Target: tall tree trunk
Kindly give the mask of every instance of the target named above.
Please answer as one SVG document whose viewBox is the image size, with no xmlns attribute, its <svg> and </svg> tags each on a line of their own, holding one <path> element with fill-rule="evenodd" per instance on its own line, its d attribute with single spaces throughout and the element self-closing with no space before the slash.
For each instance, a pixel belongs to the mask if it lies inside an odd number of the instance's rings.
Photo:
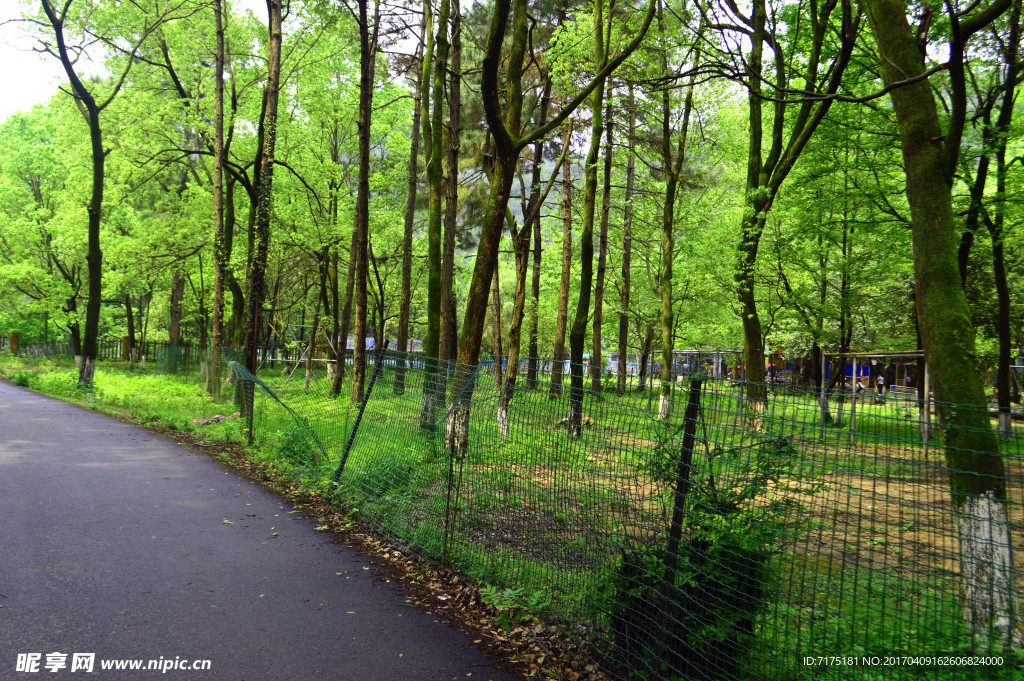
<svg viewBox="0 0 1024 681">
<path fill-rule="evenodd" d="M 441 337 L 441 312 L 444 296 L 442 288 L 442 207 L 445 188 L 443 174 L 444 149 L 443 120 L 444 90 L 449 44 L 448 37 L 449 1 L 441 0 L 436 26 L 432 11 L 432 0 L 424 0 L 424 12 L 426 20 L 427 44 L 423 64 L 424 90 L 422 94 L 422 115 L 421 120 L 427 167 L 426 172 L 429 197 L 428 202 L 428 244 L 427 327 L 423 350 L 426 366 L 420 422 L 421 428 L 428 431 L 434 428 L 436 414 L 444 400 L 440 361 Z"/>
<path fill-rule="evenodd" d="M 748 382 L 746 390 L 748 408 L 755 412 L 763 412 L 764 398 L 764 352 L 762 342 L 762 330 L 755 297 L 755 269 L 759 242 L 765 223 L 765 215 L 770 203 L 764 191 L 758 191 L 762 184 L 763 162 L 762 93 L 761 74 L 767 15 L 763 0 L 754 0 L 751 16 L 754 34 L 747 69 L 749 84 L 748 106 L 749 112 L 749 130 L 746 185 L 747 203 L 741 223 L 741 239 L 737 250 L 738 260 L 735 276 L 744 340 L 744 380 Z"/>
<path fill-rule="evenodd" d="M 673 262 L 675 255 L 674 237 L 676 193 L 686 156 L 686 145 L 690 118 L 693 106 L 693 95 L 695 76 L 691 76 L 684 100 L 683 115 L 675 153 L 673 149 L 671 130 L 671 97 L 668 89 L 663 91 L 662 132 L 662 158 L 666 180 L 666 187 L 662 218 L 662 253 L 659 275 L 661 306 L 662 377 L 659 407 L 659 419 L 666 420 L 672 413 L 672 391 L 674 380 L 674 359 Z M 662 52 L 662 71 L 668 73 L 667 53 Z M 695 58 L 695 67 L 699 60 L 699 51 Z"/>
<path fill-rule="evenodd" d="M 327 373 L 329 383 L 333 388 L 334 376 L 341 366 L 338 362 L 341 350 L 340 327 L 341 304 L 340 300 L 339 245 L 336 241 L 330 249 L 331 264 L 329 270 L 329 283 L 331 291 L 331 312 L 332 328 L 330 333 L 333 350 Z M 332 222 L 337 229 L 338 219 L 337 211 L 338 207 L 337 197 L 335 197 L 332 216 Z"/>
<path fill-rule="evenodd" d="M 262 326 L 261 316 L 270 238 L 270 221 L 273 208 L 273 193 L 272 188 L 277 128 L 278 103 L 280 86 L 280 65 L 282 34 L 282 11 L 281 0 L 267 0 L 268 16 L 268 53 L 267 82 L 265 88 L 266 105 L 262 128 L 263 141 L 260 162 L 254 227 L 252 231 L 253 255 L 249 280 L 248 307 L 245 337 L 245 365 L 250 373 L 255 374 L 258 366 L 259 337 Z M 252 408 L 252 388 L 250 384 L 248 400 L 244 406 L 247 411 Z"/>
<path fill-rule="evenodd" d="M 527 388 L 534 391 L 538 385 L 538 375 L 539 349 L 538 345 L 539 307 L 542 249 L 541 214 L 539 210 L 532 222 L 533 246 L 533 263 L 531 285 L 529 338 L 528 352 L 529 358 L 527 376 Z"/>
<path fill-rule="evenodd" d="M 504 358 L 502 339 L 501 306 L 499 272 L 500 268 L 495 266 L 493 275 L 491 299 L 493 337 L 492 344 L 493 355 L 495 360 L 494 369 L 495 385 L 499 390 L 502 386 L 502 362 Z"/>
<path fill-rule="evenodd" d="M 98 330 L 102 299 L 102 251 L 100 241 L 100 230 L 104 191 L 106 153 L 103 147 L 102 132 L 100 121 L 101 108 L 79 79 L 64 43 L 63 30 L 63 14 L 59 19 L 48 1 L 43 3 L 44 10 L 54 30 L 61 62 L 70 81 L 76 98 L 82 105 L 89 130 L 92 167 L 92 189 L 87 211 L 88 218 L 86 259 L 88 278 L 88 292 L 78 385 L 79 389 L 91 389 L 98 351 Z"/>
<path fill-rule="evenodd" d="M 68 326 L 71 337 L 72 347 L 72 351 L 75 359 L 76 367 L 80 368 L 82 357 L 82 344 L 80 326 L 77 321 L 72 321 Z M 77 296 L 71 296 L 64 307 L 65 311 L 70 313 L 72 319 L 77 319 Z"/>
<path fill-rule="evenodd" d="M 959 405 L 947 412 L 945 457 L 959 538 L 961 592 L 965 625 L 982 640 L 995 631 L 1008 643 L 1021 644 L 1006 503 L 1005 467 L 990 425 L 981 377 L 974 364 L 975 336 L 957 264 L 957 245 L 952 206 L 952 186 L 967 104 L 964 92 L 963 58 L 969 36 L 992 21 L 1009 6 L 1009 1 L 993 3 L 973 14 L 951 17 L 953 37 L 950 46 L 949 78 L 954 90 L 952 111 L 946 129 L 941 126 L 936 105 L 926 80 L 894 89 L 890 93 L 900 134 L 914 244 L 915 295 L 919 327 L 936 400 Z M 924 74 L 922 49 L 908 21 L 903 0 L 868 0 L 866 4 L 887 85 Z"/>
<path fill-rule="evenodd" d="M 405 389 L 405 375 L 407 363 L 406 353 L 411 351 L 409 335 L 411 304 L 412 245 L 416 208 L 416 197 L 418 185 L 418 158 L 419 154 L 421 105 L 423 82 L 423 67 L 421 62 L 416 78 L 412 127 L 410 131 L 411 143 L 408 176 L 408 184 L 402 246 L 401 292 L 397 338 L 397 347 L 399 352 L 393 391 L 397 394 L 403 394 Z M 421 48 L 417 47 L 417 58 L 422 62 L 423 57 Z M 425 17 L 421 25 L 421 34 L 425 25 Z"/>
<path fill-rule="evenodd" d="M 150 282 L 149 291 L 139 297 L 138 314 L 138 318 L 141 331 L 140 342 L 136 349 L 136 356 L 141 363 L 141 368 L 145 370 L 147 333 L 153 294 L 152 284 Z"/>
<path fill-rule="evenodd" d="M 851 56 L 859 24 L 854 18 L 850 0 L 820 4 L 813 8 L 814 14 L 807 23 L 807 66 L 803 71 L 793 70 L 780 50 L 771 48 L 771 67 L 763 71 L 764 46 L 777 44 L 776 25 L 768 26 L 768 11 L 765 0 L 754 0 L 749 18 L 737 14 L 738 20 L 746 24 L 750 52 L 746 56 L 745 84 L 748 90 L 749 123 L 745 203 L 734 275 L 744 337 L 744 379 L 749 382 L 746 392 L 746 408 L 753 413 L 747 423 L 752 429 L 760 428 L 765 405 L 763 334 L 755 296 L 755 272 L 759 242 L 775 198 L 805 147 L 834 101 L 830 95 L 837 91 Z M 786 92 L 792 77 L 802 78 L 802 88 L 819 90 L 821 97 L 801 97 L 798 103 L 779 98 L 772 103 L 768 144 L 764 139 L 766 117 L 762 114 L 765 89 L 775 93 Z M 834 30 L 836 22 L 833 14 L 839 6 L 841 17 L 839 35 L 841 43 L 838 55 L 825 57 L 826 38 Z M 766 80 L 766 73 L 776 73 L 775 79 Z"/>
<path fill-rule="evenodd" d="M 242 340 L 247 309 L 244 288 L 230 265 L 233 250 L 235 217 L 234 192 L 236 182 L 234 178 L 230 176 L 225 184 L 224 205 L 224 219 L 223 230 L 224 240 L 223 253 L 224 263 L 223 268 L 224 282 L 231 294 L 231 316 L 224 338 L 224 345 L 239 346 L 243 344 Z M 254 213 L 250 210 L 251 215 L 250 222 L 254 225 Z M 222 148 L 222 159 L 225 152 Z"/>
<path fill-rule="evenodd" d="M 614 122 L 612 118 L 613 110 L 613 103 L 609 100 L 606 105 L 605 120 L 606 136 L 606 148 L 604 156 L 604 177 L 599 242 L 599 253 L 594 295 L 594 312 L 592 337 L 593 347 L 591 362 L 592 390 L 596 394 L 600 394 L 602 389 L 603 359 L 602 352 L 603 336 L 602 332 L 605 283 L 605 275 L 607 264 L 609 213 L 610 213 L 613 151 L 613 134 Z"/>
<path fill-rule="evenodd" d="M 352 390 L 351 398 L 354 403 L 362 402 L 366 369 L 368 251 L 369 209 L 370 139 L 374 81 L 374 68 L 377 32 L 379 24 L 379 0 L 375 1 L 374 28 L 370 27 L 367 6 L 370 0 L 359 0 L 360 74 L 358 132 L 359 152 L 359 175 L 354 215 L 354 232 L 358 235 L 354 242 L 353 258 L 356 264 L 355 275 L 355 316 L 354 327 L 355 345 L 353 355 Z"/>
<path fill-rule="evenodd" d="M 313 316 L 311 322 L 311 332 L 307 346 L 305 368 L 304 389 L 308 391 L 313 376 L 315 355 L 317 344 L 317 339 L 320 329 L 320 323 L 321 301 L 326 308 L 327 294 L 327 276 L 329 252 L 329 247 L 325 246 L 323 250 L 317 255 L 319 278 Z"/>
<path fill-rule="evenodd" d="M 584 396 L 583 355 L 587 323 L 590 316 L 590 306 L 593 281 L 593 238 L 597 184 L 597 166 L 603 129 L 602 113 L 604 106 L 605 79 L 601 79 L 593 93 L 591 105 L 592 119 L 591 141 L 585 167 L 583 213 L 580 240 L 580 293 L 574 320 L 569 334 L 570 356 L 570 410 L 567 430 L 571 437 L 578 438 L 582 433 L 582 415 Z M 594 62 L 600 71 L 607 62 L 603 9 L 602 3 L 595 3 L 594 24 Z"/>
<path fill-rule="evenodd" d="M 570 288 L 572 253 L 572 180 L 571 164 L 567 161 L 563 166 L 562 186 L 563 190 L 563 198 L 562 202 L 563 218 L 561 272 L 555 338 L 549 397 L 554 398 L 562 394 L 563 373 L 565 354 L 565 341 L 567 326 L 568 304 Z M 572 127 L 571 121 L 566 129 L 563 139 L 563 148 L 568 149 L 571 143 Z"/>
<path fill-rule="evenodd" d="M 448 174 L 445 195 L 444 231 L 441 264 L 441 292 L 439 358 L 446 363 L 457 359 L 457 342 L 450 330 L 455 323 L 456 314 L 453 289 L 456 235 L 458 230 L 459 194 L 459 164 L 461 117 L 461 18 L 458 0 L 450 0 L 452 28 L 448 118 L 446 148 L 447 170 Z M 446 379 L 439 389 L 443 392 Z"/>
<path fill-rule="evenodd" d="M 519 362 L 521 351 L 522 325 L 525 317 L 531 237 L 535 214 L 539 214 L 541 206 L 552 183 L 542 193 L 540 184 L 544 150 L 543 139 L 538 139 L 535 144 L 529 200 L 523 191 L 522 202 L 523 226 L 517 230 L 514 220 L 509 220 L 514 257 L 515 289 L 508 337 L 507 362 L 504 372 L 504 381 L 498 403 L 498 425 L 502 437 L 508 437 L 508 410 L 514 395 L 519 373 Z M 550 102 L 551 80 L 547 78 L 540 102 L 540 125 L 545 125 Z M 564 162 L 564 153 L 559 162 Z M 559 170 L 555 167 L 554 176 Z"/>
<path fill-rule="evenodd" d="M 87 211 L 88 218 L 86 259 L 88 276 L 88 297 L 78 385 L 79 389 L 91 389 L 93 380 L 98 349 L 98 330 L 102 299 L 102 255 L 100 236 L 104 190 L 106 152 L 103 147 L 100 113 L 105 106 L 111 102 L 116 90 L 102 105 L 98 103 L 76 74 L 74 62 L 65 45 L 63 24 L 68 6 L 58 15 L 48 0 L 43 0 L 42 5 L 47 18 L 53 30 L 59 57 L 89 129 L 92 167 L 92 189 Z"/>
<path fill-rule="evenodd" d="M 338 340 L 336 366 L 332 382 L 331 393 L 335 397 L 340 395 L 341 388 L 345 373 L 348 338 L 352 313 L 352 305 L 355 275 L 355 266 L 352 255 L 356 249 L 357 234 L 354 229 L 350 247 L 349 265 L 346 282 L 344 307 L 341 316 L 341 325 Z"/>
<path fill-rule="evenodd" d="M 127 339 L 127 346 L 124 350 L 124 358 L 128 359 L 131 363 L 135 362 L 137 358 L 137 345 L 133 311 L 131 298 L 130 294 L 125 294 L 124 300 L 126 315 L 126 321 L 128 334 Z"/>
<path fill-rule="evenodd" d="M 621 273 L 621 291 L 618 338 L 617 392 L 624 395 L 627 390 L 627 372 L 630 294 L 632 240 L 633 199 L 635 187 L 635 167 L 636 107 L 633 84 L 630 84 L 627 102 L 629 120 L 626 187 L 623 227 L 623 249 Z"/>
<path fill-rule="evenodd" d="M 182 308 L 185 289 L 185 279 L 181 272 L 176 271 L 172 276 L 172 285 L 171 285 L 169 310 L 170 316 L 169 333 L 169 344 L 173 347 L 179 347 L 181 343 L 182 320 L 183 312 Z"/>
<path fill-rule="evenodd" d="M 225 222 L 225 204 L 223 170 L 224 138 L 224 74 L 225 52 L 222 0 L 213 0 L 216 42 L 214 61 L 214 80 L 215 98 L 212 193 L 213 191 L 213 241 L 214 249 L 213 260 L 214 272 L 211 329 L 211 346 L 208 357 L 205 390 L 214 399 L 220 398 L 223 357 L 221 348 L 226 345 L 224 327 L 224 290 L 227 270 L 230 266 L 226 229 L 233 229 L 233 224 Z M 233 219 L 233 206 L 231 213 Z"/>
<path fill-rule="evenodd" d="M 181 345 L 182 306 L 185 290 L 185 277 L 177 270 L 172 276 L 172 282 L 170 296 L 170 306 L 169 345 L 167 369 L 169 374 L 178 374 L 179 353 L 178 349 Z"/>
<path fill-rule="evenodd" d="M 1011 370 L 1013 347 L 1011 335 L 1011 304 L 1004 250 L 1008 164 L 1006 159 L 1010 127 L 1019 90 L 1015 87 L 1024 66 L 1020 57 L 1021 34 L 1024 30 L 1022 23 L 1022 2 L 1018 0 L 1011 5 L 1009 19 L 1009 32 L 1004 44 L 1002 79 L 1000 83 L 1002 93 L 999 102 L 999 112 L 993 126 L 990 110 L 984 110 L 983 155 L 979 161 L 978 180 L 973 187 L 971 209 L 979 214 L 984 197 L 985 182 L 983 168 L 987 167 L 990 154 L 995 157 L 996 199 L 990 211 L 984 211 L 984 221 L 992 240 L 992 267 L 997 296 L 997 311 L 994 321 L 999 343 L 996 378 L 999 437 L 1005 440 L 1013 440 L 1011 414 Z"/>
</svg>

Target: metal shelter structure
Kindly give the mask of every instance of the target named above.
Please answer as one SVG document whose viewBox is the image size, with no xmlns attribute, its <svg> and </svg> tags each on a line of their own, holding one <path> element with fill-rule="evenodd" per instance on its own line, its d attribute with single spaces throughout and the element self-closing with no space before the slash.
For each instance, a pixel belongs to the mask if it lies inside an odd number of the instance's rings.
<svg viewBox="0 0 1024 681">
<path fill-rule="evenodd" d="M 693 349 L 691 350 L 673 350 L 673 360 L 675 365 L 684 365 L 689 364 L 693 365 L 702 364 L 706 361 L 711 361 L 712 371 L 708 373 L 713 377 L 723 377 L 725 364 L 724 360 L 726 355 L 738 355 L 742 356 L 743 350 L 701 349 Z"/>
<path fill-rule="evenodd" d="M 830 353 L 823 351 L 821 360 L 823 369 L 820 393 L 820 434 L 824 434 L 825 423 L 828 412 L 826 381 L 824 377 L 829 358 L 851 359 L 853 367 L 853 385 L 850 391 L 851 399 L 850 444 L 856 443 L 856 423 L 859 379 L 858 362 L 885 359 L 924 359 L 925 355 L 923 350 L 901 352 Z M 930 377 L 927 363 L 925 363 L 923 381 L 918 387 L 918 400 L 924 456 L 927 456 L 931 431 L 931 415 L 932 411 L 930 391 Z"/>
</svg>

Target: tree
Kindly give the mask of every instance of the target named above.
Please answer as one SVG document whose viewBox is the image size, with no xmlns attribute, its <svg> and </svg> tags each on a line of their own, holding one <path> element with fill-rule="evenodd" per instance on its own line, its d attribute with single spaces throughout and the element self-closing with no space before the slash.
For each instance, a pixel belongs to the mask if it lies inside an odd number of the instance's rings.
<svg viewBox="0 0 1024 681">
<path fill-rule="evenodd" d="M 415 62 L 422 62 L 422 42 L 417 48 L 417 53 L 413 65 L 416 76 L 412 125 L 410 131 L 411 146 L 409 159 L 407 201 L 403 224 L 404 228 L 402 246 L 402 281 L 399 319 L 397 337 L 397 348 L 400 354 L 398 360 L 394 389 L 397 394 L 404 393 L 406 362 L 404 354 L 411 350 L 409 339 L 410 313 L 412 297 L 412 251 L 418 181 L 418 158 L 419 152 L 421 104 L 424 80 L 423 65 Z M 421 26 L 421 33 L 425 33 L 426 15 Z"/>
<path fill-rule="evenodd" d="M 444 233 L 441 257 L 441 292 L 439 358 L 446 364 L 455 360 L 457 355 L 457 326 L 455 302 L 453 290 L 456 235 L 459 230 L 459 195 L 460 177 L 459 160 L 462 119 L 461 93 L 462 75 L 461 14 L 458 0 L 451 0 L 450 16 L 451 27 L 448 110 L 445 145 L 447 170 L 448 174 L 445 187 L 445 198 Z"/>
<path fill-rule="evenodd" d="M 223 181 L 224 143 L 224 73 L 225 51 L 223 18 L 221 0 L 213 0 L 216 40 L 214 60 L 214 103 L 215 107 L 214 122 L 213 204 L 214 284 L 211 324 L 211 344 L 213 349 L 208 370 L 207 392 L 217 399 L 220 394 L 220 378 L 223 359 L 217 349 L 224 347 L 225 337 L 223 324 L 224 302 L 224 283 L 229 264 L 225 230 Z"/>
<path fill-rule="evenodd" d="M 966 13 L 947 12 L 949 59 L 947 69 L 952 91 L 950 118 L 943 128 L 926 76 L 925 59 L 928 15 L 922 33 L 909 26 L 904 0 L 867 0 L 865 5 L 899 127 L 914 242 L 914 271 L 917 317 L 936 400 L 965 406 L 948 410 L 945 453 L 960 544 L 960 568 L 964 618 L 970 631 L 980 634 L 997 633 L 1006 643 L 1024 644 L 1019 627 L 1006 503 L 1005 470 L 989 420 L 981 377 L 974 364 L 975 337 L 957 264 L 957 246 L 952 205 L 952 188 L 967 115 L 967 94 L 964 62 L 969 40 L 1007 10 L 1012 0 L 997 0 L 987 5 L 972 5 Z"/>
<path fill-rule="evenodd" d="M 591 104 L 592 123 L 590 145 L 584 168 L 584 188 L 580 242 L 580 293 L 573 323 L 569 334 L 570 356 L 570 411 L 567 429 L 572 437 L 578 437 L 582 434 L 583 384 L 583 353 L 587 323 L 590 317 L 591 290 L 593 281 L 593 236 L 596 204 L 597 166 L 603 130 L 603 113 L 606 78 L 601 78 L 594 89 Z M 609 16 L 607 35 L 605 35 L 603 2 L 595 2 L 593 35 L 595 71 L 601 72 L 607 65 L 609 57 L 607 50 L 610 44 L 612 22 Z"/>
<path fill-rule="evenodd" d="M 522 135 L 522 78 L 529 39 L 528 3 L 524 0 L 496 0 L 486 41 L 481 76 L 481 93 L 486 121 L 494 146 L 494 162 L 489 181 L 490 187 L 468 295 L 459 346 L 459 364 L 474 366 L 478 363 L 491 281 L 497 261 L 498 247 L 519 155 L 525 147 L 556 129 L 640 44 L 654 15 L 655 1 L 650 1 L 643 23 L 631 41 L 613 58 L 547 123 Z M 468 444 L 469 399 L 471 395 L 470 376 L 460 378 L 453 393 L 459 396 L 449 421 L 446 440 L 451 449 L 464 452 Z M 505 78 L 507 103 L 503 115 L 499 94 L 500 66 L 503 62 L 508 64 Z M 510 18 L 512 22 L 512 41 L 507 56 L 503 58 L 503 45 Z"/>
<path fill-rule="evenodd" d="M 672 387 L 675 380 L 674 364 L 673 263 L 675 256 L 675 211 L 676 197 L 686 158 L 687 138 L 693 106 L 693 94 L 697 69 L 700 59 L 700 49 L 698 45 L 694 59 L 694 64 L 686 91 L 675 152 L 673 152 L 671 115 L 672 111 L 670 92 L 667 88 L 662 91 L 662 138 L 661 161 L 666 185 L 662 216 L 662 247 L 659 277 L 661 308 L 662 374 L 659 408 L 659 419 L 666 420 L 671 414 Z M 668 47 L 662 50 L 662 72 L 668 74 Z M 664 36 L 663 18 L 659 16 L 659 27 Z"/>
<path fill-rule="evenodd" d="M 606 141 L 605 145 L 601 215 L 599 237 L 599 254 L 594 293 L 594 307 L 593 318 L 591 371 L 592 377 L 592 389 L 595 394 L 600 394 L 602 389 L 603 360 L 602 355 L 603 334 L 602 334 L 605 287 L 605 275 L 607 266 L 609 246 L 608 234 L 611 200 L 613 157 L 613 139 L 614 123 L 612 98 L 608 99 L 604 116 Z"/>
<path fill-rule="evenodd" d="M 625 394 L 627 369 L 628 351 L 630 292 L 632 244 L 633 205 L 635 186 L 635 150 L 636 128 L 636 105 L 633 86 L 631 83 L 626 106 L 629 118 L 627 138 L 628 143 L 625 204 L 623 225 L 620 305 L 618 335 L 617 390 L 618 394 Z"/>
<path fill-rule="evenodd" d="M 47 327 L 51 320 L 69 332 L 76 361 L 81 361 L 81 340 L 78 305 L 83 283 L 84 240 L 82 230 L 75 229 L 77 215 L 61 220 L 61 214 L 69 209 L 63 205 L 68 182 L 74 182 L 69 161 L 78 157 L 77 150 L 70 153 L 62 132 L 70 127 L 78 129 L 78 109 L 72 110 L 70 103 L 55 99 L 49 106 L 38 105 L 28 112 L 13 115 L 0 125 L 0 146 L 4 151 L 4 161 L 0 166 L 0 217 L 5 228 L 0 235 L 0 288 L 24 298 L 18 308 L 36 313 L 42 311 Z"/>
<path fill-rule="evenodd" d="M 359 15 L 358 19 L 360 42 L 360 72 L 358 134 L 359 142 L 359 177 L 356 196 L 352 261 L 355 268 L 355 320 L 354 327 L 355 345 L 353 355 L 352 390 L 352 402 L 362 402 L 366 369 L 367 282 L 368 270 L 370 171 L 371 120 L 373 101 L 375 61 L 380 18 L 379 0 L 374 3 L 375 8 L 372 31 L 369 21 L 367 6 L 370 0 L 358 0 Z M 382 348 L 384 329 L 380 329 L 375 341 Z"/>
<path fill-rule="evenodd" d="M 427 371 L 424 381 L 423 403 L 421 413 L 421 429 L 433 430 L 437 410 L 444 399 L 444 383 L 441 377 L 440 356 L 441 342 L 442 300 L 446 293 L 442 289 L 442 211 L 445 189 L 443 173 L 444 145 L 443 113 L 445 83 L 449 46 L 448 36 L 450 9 L 449 0 L 441 0 L 435 35 L 431 0 L 424 0 L 425 29 L 428 37 L 423 64 L 423 80 L 430 88 L 423 91 L 421 121 L 426 162 L 426 170 L 429 199 L 428 216 L 428 250 L 427 327 L 423 345 Z M 430 109 L 432 95 L 434 109 Z"/>
<path fill-rule="evenodd" d="M 752 382 L 747 392 L 748 406 L 759 413 L 764 407 L 764 369 L 763 336 L 755 293 L 755 269 L 759 243 L 770 211 L 782 185 L 833 102 L 853 50 L 859 24 L 849 0 L 830 0 L 780 11 L 763 0 L 754 0 L 748 17 L 730 2 L 723 8 L 701 7 L 708 28 L 730 35 L 745 34 L 734 50 L 723 52 L 717 44 L 708 41 L 706 51 L 719 53 L 718 71 L 741 81 L 748 90 L 749 129 L 745 199 L 735 277 L 744 336 L 745 380 Z M 840 12 L 839 45 L 831 46 L 837 5 Z M 808 21 L 786 22 L 784 16 L 807 16 Z M 771 117 L 764 116 L 764 103 L 771 104 Z M 769 137 L 765 146 L 765 122 L 770 122 Z M 744 64 L 743 72 L 733 66 L 734 60 Z M 765 69 L 765 49 L 769 50 L 769 66 Z M 758 418 L 749 421 L 756 426 Z"/>
<path fill-rule="evenodd" d="M 280 90 L 282 33 L 282 4 L 280 0 L 267 0 L 268 18 L 268 44 L 267 77 L 264 93 L 264 102 L 261 129 L 261 150 L 256 187 L 256 204 L 253 234 L 253 256 L 249 280 L 248 305 L 244 340 L 245 350 L 245 366 L 254 375 L 257 370 L 261 316 L 270 241 L 270 223 L 273 206 L 273 177 L 278 120 L 278 106 Z"/>
<path fill-rule="evenodd" d="M 119 94 L 130 71 L 140 47 L 161 24 L 174 18 L 186 16 L 192 11 L 190 0 L 183 0 L 168 7 L 154 5 L 152 13 L 144 11 L 141 27 L 130 36 L 127 48 L 118 47 L 126 56 L 123 67 L 108 90 L 104 92 L 102 86 L 88 87 L 74 68 L 79 54 L 86 48 L 68 47 L 66 33 L 68 21 L 86 22 L 89 18 L 72 14 L 73 0 L 67 0 L 59 10 L 48 0 L 41 0 L 42 9 L 53 38 L 53 44 L 43 40 L 43 50 L 58 58 L 68 78 L 72 94 L 88 126 L 91 140 L 92 190 L 87 210 L 88 218 L 88 249 L 86 257 L 88 276 L 88 299 L 78 384 L 81 389 L 91 388 L 95 369 L 100 311 L 102 300 L 103 253 L 100 241 L 100 226 L 103 215 L 105 164 L 109 150 L 104 146 L 101 115 Z M 117 44 L 120 37 L 107 34 L 100 39 L 107 44 Z M 83 30 L 88 33 L 98 30 L 90 27 Z"/>
<path fill-rule="evenodd" d="M 561 264 L 559 290 L 556 318 L 556 326 L 549 397 L 554 398 L 562 394 L 562 388 L 568 311 L 573 244 L 572 233 L 573 216 L 572 207 L 572 195 L 573 183 L 571 165 L 568 161 L 563 164 L 562 191 L 563 189 L 562 208 L 563 218 Z M 563 137 L 563 149 L 570 149 L 572 137 L 572 124 L 570 120 Z"/>
<path fill-rule="evenodd" d="M 984 224 L 992 240 L 992 270 L 997 296 L 997 309 L 994 322 L 999 345 L 997 362 L 996 385 L 1000 436 L 1005 439 L 1012 437 L 1011 412 L 1011 368 L 1013 347 L 1011 327 L 1010 290 L 1006 269 L 1007 187 L 1009 165 L 1007 153 L 1018 83 L 1023 68 L 1019 45 L 1024 28 L 1021 24 L 1021 1 L 1013 2 L 1007 17 L 1005 39 L 994 21 L 986 33 L 991 49 L 1002 62 L 972 69 L 970 63 L 965 63 L 966 79 L 973 91 L 973 124 L 980 128 L 981 148 L 977 159 L 966 154 L 959 164 L 960 172 L 969 188 L 970 202 L 958 251 L 958 262 L 961 278 L 966 287 L 968 254 L 979 224 Z M 991 201 L 985 201 L 989 175 L 994 170 L 995 177 L 995 194 Z"/>
</svg>

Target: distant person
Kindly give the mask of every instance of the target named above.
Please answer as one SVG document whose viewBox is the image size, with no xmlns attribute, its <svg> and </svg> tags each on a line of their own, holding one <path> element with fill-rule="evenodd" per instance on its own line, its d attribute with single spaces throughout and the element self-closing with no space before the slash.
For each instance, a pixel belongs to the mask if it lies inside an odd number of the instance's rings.
<svg viewBox="0 0 1024 681">
<path fill-rule="evenodd" d="M 885 384 L 885 378 L 884 374 L 879 373 L 876 377 L 876 382 L 877 392 L 880 397 L 884 396 Z"/>
</svg>

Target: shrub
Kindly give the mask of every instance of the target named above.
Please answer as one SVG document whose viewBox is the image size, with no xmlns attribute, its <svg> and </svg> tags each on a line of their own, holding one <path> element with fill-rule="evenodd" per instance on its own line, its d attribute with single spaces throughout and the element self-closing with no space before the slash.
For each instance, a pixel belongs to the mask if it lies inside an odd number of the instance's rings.
<svg viewBox="0 0 1024 681">
<path fill-rule="evenodd" d="M 781 540 L 798 532 L 803 523 L 800 504 L 782 492 L 787 488 L 809 493 L 816 489 L 795 472 L 796 452 L 784 439 L 762 442 L 754 451 L 731 450 L 729 459 L 712 455 L 702 475 L 696 475 L 687 498 L 684 535 L 675 556 L 663 545 L 624 549 L 615 580 L 612 605 L 613 665 L 624 669 L 665 668 L 688 679 L 707 681 L 732 678 L 745 652 L 753 646 L 754 622 L 767 603 L 770 557 L 778 551 Z M 715 471 L 728 471 L 728 479 L 716 481 Z M 770 481 L 775 494 L 767 494 Z"/>
<path fill-rule="evenodd" d="M 305 419 L 294 421 L 284 432 L 273 451 L 273 457 L 296 467 L 305 467 L 319 459 L 319 451 L 314 439 L 312 429 Z"/>
</svg>

